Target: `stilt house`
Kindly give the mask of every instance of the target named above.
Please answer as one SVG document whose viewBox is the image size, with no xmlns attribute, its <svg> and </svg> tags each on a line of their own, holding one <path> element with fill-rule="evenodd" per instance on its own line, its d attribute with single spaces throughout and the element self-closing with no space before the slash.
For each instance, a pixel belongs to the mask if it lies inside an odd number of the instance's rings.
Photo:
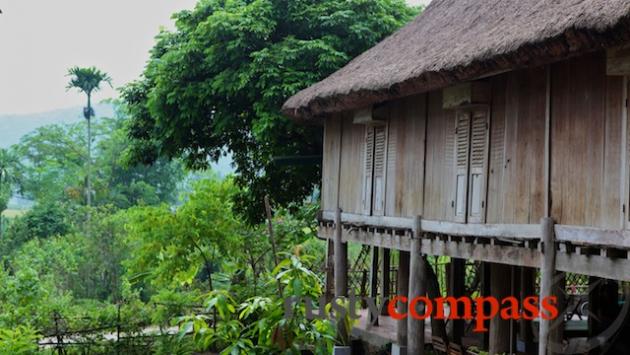
<svg viewBox="0 0 630 355">
<path fill-rule="evenodd" d="M 334 278 L 336 294 L 346 294 L 348 285 L 347 243 L 356 243 L 373 248 L 372 258 L 388 258 L 371 266 L 374 285 L 378 265 L 390 264 L 391 252 L 398 255 L 398 294 L 422 289 L 426 271 L 418 260 L 431 256 L 451 256 L 449 293 L 465 280 L 465 264 L 471 262 L 483 265 L 485 292 L 496 296 L 537 291 L 541 296 L 554 294 L 553 283 L 567 273 L 585 275 L 594 280 L 630 281 L 630 138 L 628 110 L 630 65 L 630 0 L 434 0 L 416 19 L 324 80 L 296 94 L 285 103 L 282 112 L 304 123 L 324 126 L 322 201 L 319 236 L 330 240 L 331 255 L 335 255 Z M 485 345 L 492 353 L 517 352 L 537 353 L 530 344 L 538 341 L 541 354 L 551 353 L 564 336 L 543 320 L 532 336 L 525 327 L 493 318 Z M 394 343 L 418 352 L 418 324 L 400 324 Z M 462 346 L 461 335 L 430 339 L 450 348 Z M 617 291 L 603 298 L 591 300 L 591 311 L 608 302 L 617 303 Z M 597 325 L 589 320 L 589 335 Z M 539 277 L 539 291 L 533 283 Z"/>
</svg>

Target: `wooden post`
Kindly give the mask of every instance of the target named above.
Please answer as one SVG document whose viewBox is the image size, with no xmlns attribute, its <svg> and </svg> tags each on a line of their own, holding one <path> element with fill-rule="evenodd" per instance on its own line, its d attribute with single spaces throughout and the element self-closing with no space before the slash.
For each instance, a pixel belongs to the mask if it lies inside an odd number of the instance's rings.
<svg viewBox="0 0 630 355">
<path fill-rule="evenodd" d="M 489 336 L 489 354 L 494 355 L 498 354 L 511 353 L 510 321 L 502 319 L 498 314 L 490 320 Z M 510 278 L 511 272 L 511 266 L 500 264 L 490 264 L 490 280 L 491 295 L 497 299 L 502 300 L 510 295 L 511 287 L 511 282 Z"/>
<path fill-rule="evenodd" d="M 481 294 L 484 296 L 491 296 L 490 281 L 490 263 L 486 262 L 482 262 L 480 267 L 481 279 Z M 482 350 L 489 350 L 490 337 L 489 332 L 483 332 L 482 335 Z M 489 315 L 489 304 L 484 304 L 484 313 Z M 485 319 L 484 324 L 484 328 L 489 329 L 490 325 L 490 321 Z"/>
<path fill-rule="evenodd" d="M 408 300 L 410 304 L 414 298 L 426 295 L 426 266 L 424 258 L 421 252 L 421 218 L 418 216 L 414 218 L 414 232 L 411 240 L 410 255 L 410 268 L 409 285 Z M 424 355 L 425 334 L 424 330 L 425 326 L 424 320 L 417 320 L 410 316 L 408 318 L 408 335 L 407 340 L 408 346 L 407 350 L 409 355 Z M 418 314 L 423 314 L 425 309 L 417 309 Z M 420 303 L 420 308 L 424 308 L 422 303 Z"/>
<path fill-rule="evenodd" d="M 381 312 L 382 315 L 388 315 L 387 306 L 390 294 L 390 266 L 391 256 L 390 249 L 382 248 L 382 252 L 381 275 L 381 281 L 382 279 L 381 288 L 381 295 L 383 299 L 383 306 Z"/>
<path fill-rule="evenodd" d="M 375 302 L 378 295 L 378 275 L 379 253 L 379 247 L 373 246 L 371 250 L 371 255 L 370 278 L 370 296 Z M 370 319 L 370 324 L 377 326 L 378 324 L 378 317 L 374 318 L 371 312 L 369 312 Z"/>
<path fill-rule="evenodd" d="M 335 217 L 335 227 L 334 250 L 334 267 L 335 289 L 335 297 L 348 296 L 348 284 L 347 279 L 348 275 L 347 248 L 347 244 L 342 243 L 342 232 L 341 211 L 338 207 Z"/>
<path fill-rule="evenodd" d="M 521 275 L 520 278 L 520 287 L 519 285 L 520 292 L 519 297 L 521 301 L 530 296 L 535 295 L 535 269 L 526 267 L 521 267 L 520 270 Z M 520 338 L 524 344 L 525 353 L 531 353 L 535 352 L 534 346 L 534 337 L 532 325 L 532 321 L 521 318 L 519 321 L 519 330 Z"/>
<path fill-rule="evenodd" d="M 409 294 L 409 272 L 410 256 L 408 251 L 399 251 L 399 262 L 397 279 L 398 285 L 398 295 L 405 296 Z M 399 346 L 407 346 L 407 320 L 401 320 L 397 322 L 397 342 Z M 400 303 L 398 305 L 398 312 L 402 314 L 407 312 L 408 304 Z"/>
<path fill-rule="evenodd" d="M 540 301 L 542 301 L 545 297 L 549 297 L 553 295 L 553 281 L 555 274 L 555 256 L 556 256 L 554 232 L 554 223 L 552 219 L 548 217 L 546 217 L 541 220 L 541 233 L 543 245 L 543 255 L 541 268 Z M 550 321 L 540 317 L 539 336 L 539 355 L 547 355 L 549 341 Z"/>
<path fill-rule="evenodd" d="M 325 297 L 326 303 L 332 302 L 334 295 L 334 244 L 333 240 L 327 239 L 327 253 L 326 264 Z"/>
<path fill-rule="evenodd" d="M 451 258 L 451 261 L 449 265 L 449 271 L 448 284 L 449 293 L 448 295 L 457 298 L 464 296 L 465 288 L 465 268 L 466 264 L 464 259 Z M 462 339 L 464 334 L 465 322 L 463 319 L 451 321 L 453 325 L 452 332 L 452 340 L 455 344 L 462 345 Z M 464 310 L 463 305 L 459 305 L 458 313 L 463 314 Z"/>
</svg>

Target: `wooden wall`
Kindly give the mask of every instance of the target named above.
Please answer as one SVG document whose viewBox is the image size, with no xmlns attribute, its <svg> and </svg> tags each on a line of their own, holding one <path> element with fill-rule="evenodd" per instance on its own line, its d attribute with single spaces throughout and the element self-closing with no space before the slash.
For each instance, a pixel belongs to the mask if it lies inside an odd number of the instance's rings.
<svg viewBox="0 0 630 355">
<path fill-rule="evenodd" d="M 362 214 L 361 193 L 363 170 L 364 141 L 365 135 L 365 126 L 353 124 L 351 116 L 345 115 L 342 120 L 341 159 L 340 190 L 340 207 L 344 212 Z"/>
<path fill-rule="evenodd" d="M 426 114 L 426 95 L 417 95 L 390 103 L 388 137 L 386 191 L 386 208 L 385 212 L 386 216 L 409 217 L 422 214 L 424 177 L 424 157 Z"/>
<path fill-rule="evenodd" d="M 340 114 L 326 119 L 324 123 L 323 157 L 322 170 L 321 208 L 326 211 L 335 211 L 337 206 L 337 190 L 339 175 L 339 163 L 341 140 L 341 126 L 343 118 Z"/>
<path fill-rule="evenodd" d="M 455 143 L 454 139 L 455 123 L 455 111 L 442 109 L 442 92 L 429 92 L 428 99 L 427 149 L 426 163 L 425 202 L 423 218 L 435 220 L 453 221 L 454 211 L 451 204 L 454 198 L 453 194 L 454 178 L 454 153 Z"/>
<path fill-rule="evenodd" d="M 487 223 L 512 223 L 519 224 L 538 223 L 544 214 L 544 188 L 545 184 L 544 163 L 545 145 L 546 87 L 547 77 L 545 68 L 537 68 L 508 73 L 491 79 L 492 88 L 491 137 L 487 219 Z"/>
<path fill-rule="evenodd" d="M 591 226 L 619 229 L 622 225 L 623 184 L 622 153 L 623 77 L 606 77 L 605 54 L 598 53 L 554 64 L 550 68 L 551 97 L 550 106 L 551 130 L 550 213 L 558 224 Z M 486 80 L 492 87 L 486 223 L 537 224 L 545 212 L 545 133 L 547 94 L 547 66 L 506 73 Z M 442 109 L 442 91 L 436 91 L 388 103 L 389 125 L 388 129 L 385 216 L 410 216 L 418 214 L 427 219 L 453 221 L 454 213 L 452 206 L 454 181 L 455 111 Z M 365 126 L 353 124 L 351 114 L 327 118 L 325 125 L 322 203 L 323 210 L 335 210 L 339 152 L 341 146 L 341 187 L 340 206 L 345 212 L 361 213 L 361 189 L 363 173 Z"/>
<path fill-rule="evenodd" d="M 551 139 L 552 143 L 551 176 L 551 214 L 557 223 L 563 224 L 613 228 L 621 228 L 621 183 L 622 175 L 621 162 L 623 91 L 623 77 L 606 77 L 605 57 L 603 53 L 597 53 L 552 65 L 552 121 Z"/>
</svg>

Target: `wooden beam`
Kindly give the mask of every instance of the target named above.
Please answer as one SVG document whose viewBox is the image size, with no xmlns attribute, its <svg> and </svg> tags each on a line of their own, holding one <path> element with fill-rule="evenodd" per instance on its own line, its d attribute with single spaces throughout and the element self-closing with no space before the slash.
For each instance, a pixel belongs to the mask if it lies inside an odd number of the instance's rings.
<svg viewBox="0 0 630 355">
<path fill-rule="evenodd" d="M 449 241 L 422 239 L 422 252 L 428 255 L 443 255 L 458 258 L 536 268 L 541 268 L 541 254 L 538 250 L 530 248 L 505 245 L 478 244 L 462 241 Z M 611 258 L 599 255 L 583 255 L 576 253 L 558 252 L 556 256 L 556 270 L 625 281 L 630 281 L 630 258 Z M 410 251 L 410 237 L 406 235 L 395 235 L 379 236 L 361 229 L 343 230 L 343 241 L 377 246 L 406 251 Z M 325 239 L 334 239 L 334 228 L 328 227 L 320 227 L 319 236 Z"/>
<path fill-rule="evenodd" d="M 543 255 L 541 266 L 541 274 L 540 297 L 541 303 L 544 298 L 552 297 L 553 293 L 553 284 L 556 268 L 554 231 L 553 220 L 550 218 L 546 217 L 541 220 L 541 233 L 543 237 Z M 539 328 L 539 355 L 547 355 L 548 353 L 549 336 L 550 328 L 550 321 L 541 317 Z"/>
<path fill-rule="evenodd" d="M 414 219 L 415 224 L 413 236 L 411 241 L 410 260 L 410 265 L 409 288 L 408 296 L 409 306 L 414 298 L 426 295 L 426 266 L 421 249 L 421 220 L 419 216 Z M 425 324 L 424 320 L 418 320 L 411 316 L 407 317 L 408 325 L 407 323 L 408 333 L 407 337 L 408 349 L 408 354 L 419 355 L 424 355 L 425 333 L 424 328 Z M 424 304 L 420 303 L 421 307 L 417 308 L 418 314 L 424 314 Z"/>
<path fill-rule="evenodd" d="M 561 271 L 599 277 L 604 278 L 630 282 L 630 260 L 621 258 L 617 259 L 613 259 L 598 255 L 581 255 L 574 253 L 570 254 L 564 253 L 557 253 L 556 259 L 557 269 Z"/>
<path fill-rule="evenodd" d="M 461 236 L 493 237 L 500 238 L 531 239 L 540 239 L 539 225 L 535 224 L 465 224 L 441 221 L 422 220 L 422 228 L 423 232 Z M 342 222 L 349 224 L 354 224 L 358 226 L 371 226 L 383 228 L 404 229 L 413 229 L 413 218 L 378 216 L 369 216 L 347 213 L 342 213 Z M 334 220 L 334 213 L 329 211 L 323 211 L 322 216 L 324 220 Z"/>
<path fill-rule="evenodd" d="M 422 220 L 422 230 L 427 233 L 457 236 L 472 236 L 480 238 L 498 238 L 522 240 L 539 240 L 541 236 L 539 224 L 464 224 L 440 221 Z M 596 247 L 606 247 L 620 249 L 630 249 L 630 230 L 613 230 L 591 227 L 563 225 L 554 225 L 555 233 L 557 241 Z M 412 230 L 413 219 L 401 217 L 368 216 L 346 213 L 341 213 L 342 222 L 359 227 L 368 226 L 376 228 L 407 229 Z M 322 211 L 322 220 L 334 220 L 334 213 L 327 211 Z M 389 239 L 397 239 L 394 235 Z"/>
<path fill-rule="evenodd" d="M 598 228 L 575 226 L 556 225 L 555 228 L 556 241 L 561 242 L 570 242 L 574 244 L 578 244 L 598 247 L 600 246 L 623 249 L 630 249 L 630 231 L 626 230 L 607 230 Z"/>
</svg>

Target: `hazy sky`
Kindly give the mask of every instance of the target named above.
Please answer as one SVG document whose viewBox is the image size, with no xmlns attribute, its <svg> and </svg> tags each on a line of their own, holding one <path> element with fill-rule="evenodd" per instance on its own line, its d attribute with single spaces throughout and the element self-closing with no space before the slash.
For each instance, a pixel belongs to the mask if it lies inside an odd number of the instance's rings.
<svg viewBox="0 0 630 355">
<path fill-rule="evenodd" d="M 84 104 L 84 98 L 76 92 L 65 92 L 68 79 L 65 75 L 69 66 L 96 66 L 109 73 L 115 86 L 119 86 L 138 77 L 148 57 L 148 53 L 161 26 L 172 28 L 171 14 L 181 9 L 194 7 L 195 0 L 0 0 L 0 8 L 3 12 L 0 16 L 0 114 L 38 112 Z M 108 88 L 95 96 L 97 100 L 114 96 L 115 92 Z"/>
<path fill-rule="evenodd" d="M 39 112 L 84 104 L 84 98 L 76 92 L 66 92 L 65 87 L 69 78 L 64 76 L 70 66 L 95 66 L 109 73 L 116 88 L 136 78 L 140 75 L 148 57 L 148 53 L 161 26 L 172 28 L 171 14 L 178 10 L 194 7 L 196 0 L 0 0 L 0 8 L 3 12 L 0 16 L 0 114 Z M 117 92 L 108 88 L 97 94 L 96 100 L 115 96 Z M 414 4 L 426 4 L 431 0 L 407 0 Z"/>
</svg>

